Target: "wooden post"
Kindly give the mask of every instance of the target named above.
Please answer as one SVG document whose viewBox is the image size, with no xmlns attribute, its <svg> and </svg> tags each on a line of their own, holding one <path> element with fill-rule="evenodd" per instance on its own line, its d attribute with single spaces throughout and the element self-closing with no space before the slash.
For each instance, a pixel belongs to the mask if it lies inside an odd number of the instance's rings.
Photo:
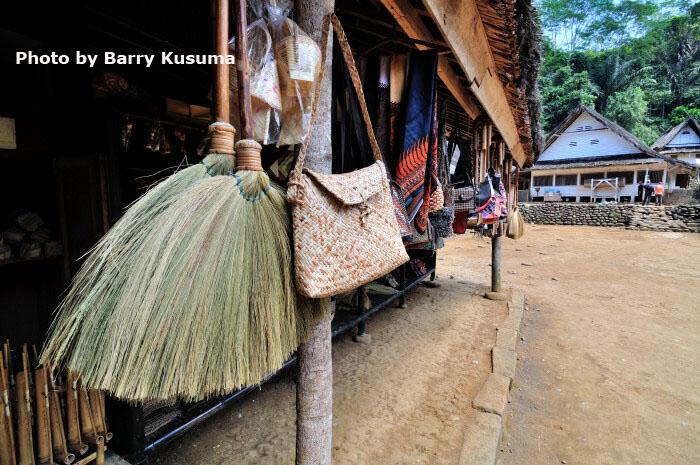
<svg viewBox="0 0 700 465">
<path fill-rule="evenodd" d="M 236 0 L 235 4 L 236 18 L 236 65 L 238 92 L 240 119 L 240 130 L 243 139 L 253 139 L 252 110 L 250 90 L 250 73 L 248 60 L 247 19 L 247 9 L 246 0 Z"/>
<path fill-rule="evenodd" d="M 296 465 L 331 465 L 332 426 L 332 393 L 333 389 L 331 347 L 331 322 L 334 311 L 334 304 L 328 300 L 328 314 L 312 326 L 310 339 L 298 348 L 297 414 Z M 332 53 L 327 53 L 327 70 L 321 88 L 317 117 L 310 139 L 307 151 L 305 166 L 312 170 L 328 173 L 332 171 L 331 115 L 332 105 Z M 321 25 L 325 16 L 334 11 L 334 0 L 297 0 L 296 5 L 296 18 L 300 27 L 319 43 L 321 36 Z M 326 48 L 326 44 L 318 44 Z"/>
<path fill-rule="evenodd" d="M 492 240 L 492 267 L 491 288 L 490 292 L 486 292 L 485 297 L 491 300 L 506 300 L 506 295 L 502 293 L 501 276 L 501 248 L 502 240 L 501 229 L 499 223 L 497 223 L 492 226 L 494 228 Z"/>
<path fill-rule="evenodd" d="M 215 121 L 228 123 L 230 119 L 229 98 L 229 73 L 228 64 L 222 64 L 214 65 L 214 77 L 215 81 L 213 87 L 213 115 Z M 229 7 L 228 0 L 214 0 L 215 30 L 215 48 L 217 54 L 224 56 L 229 54 L 228 40 L 229 22 Z"/>
</svg>

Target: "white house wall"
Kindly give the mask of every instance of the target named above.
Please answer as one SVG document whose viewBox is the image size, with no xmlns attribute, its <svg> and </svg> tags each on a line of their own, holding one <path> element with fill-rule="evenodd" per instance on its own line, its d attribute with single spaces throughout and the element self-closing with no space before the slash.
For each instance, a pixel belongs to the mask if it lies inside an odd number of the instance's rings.
<svg viewBox="0 0 700 465">
<path fill-rule="evenodd" d="M 577 175 L 577 185 L 565 186 L 539 186 L 539 192 L 535 191 L 534 179 L 531 180 L 530 194 L 532 198 L 537 197 L 543 197 L 546 189 L 551 189 L 555 192 L 560 192 L 563 197 L 574 197 L 578 200 L 582 197 L 590 197 L 591 193 L 590 187 L 585 187 L 581 182 L 581 175 L 588 173 L 604 173 L 603 177 L 607 177 L 607 173 L 620 172 L 631 172 L 646 171 L 647 167 L 650 171 L 660 171 L 666 169 L 666 163 L 652 163 L 648 164 L 628 165 L 617 165 L 587 168 L 556 169 L 552 170 L 540 170 L 530 171 L 533 178 L 538 176 Z M 635 173 L 633 182 L 622 187 L 619 193 L 619 197 L 630 197 L 634 200 L 637 194 L 637 178 Z M 615 197 L 613 190 L 600 187 L 596 190 L 597 195 L 604 193 L 609 197 Z M 671 188 L 675 187 L 675 177 L 666 176 L 664 184 L 666 188 Z M 557 182 L 553 178 L 552 183 Z"/>
<path fill-rule="evenodd" d="M 612 156 L 628 154 L 641 153 L 636 147 L 604 126 L 589 114 L 584 112 L 568 127 L 564 131 L 548 148 L 543 151 L 538 160 L 539 162 L 565 159 Z"/>
<path fill-rule="evenodd" d="M 683 147 L 687 147 L 696 146 L 700 152 L 700 137 L 688 124 L 682 129 L 678 133 L 666 146 L 666 148 Z M 689 134 L 684 134 L 685 131 Z"/>
</svg>

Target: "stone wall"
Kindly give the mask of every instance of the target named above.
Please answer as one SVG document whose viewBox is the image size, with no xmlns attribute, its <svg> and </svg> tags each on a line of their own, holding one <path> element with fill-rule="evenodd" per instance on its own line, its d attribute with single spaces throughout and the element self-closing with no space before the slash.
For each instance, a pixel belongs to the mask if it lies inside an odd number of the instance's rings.
<svg viewBox="0 0 700 465">
<path fill-rule="evenodd" d="M 566 225 L 584 225 L 608 227 L 624 227 L 629 229 L 689 232 L 700 232 L 700 205 L 654 206 L 643 206 L 636 204 L 600 205 L 589 203 L 520 203 L 520 210 L 526 223 Z"/>
<path fill-rule="evenodd" d="M 700 188 L 691 188 L 687 189 L 675 189 L 667 191 L 665 195 L 663 200 L 664 204 L 670 205 L 693 204 L 700 204 Z"/>
</svg>

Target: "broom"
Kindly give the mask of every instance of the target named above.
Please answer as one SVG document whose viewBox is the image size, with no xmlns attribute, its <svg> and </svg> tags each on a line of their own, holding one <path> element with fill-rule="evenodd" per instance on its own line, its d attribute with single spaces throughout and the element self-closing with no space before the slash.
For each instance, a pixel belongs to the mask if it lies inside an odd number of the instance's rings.
<svg viewBox="0 0 700 465">
<path fill-rule="evenodd" d="M 168 205 L 142 218 L 142 228 L 130 226 L 133 240 L 118 247 L 98 249 L 104 256 L 95 258 L 101 267 L 83 267 L 61 305 L 41 358 L 79 373 L 84 387 L 107 391 L 118 398 L 136 402 L 154 399 L 198 400 L 259 382 L 263 377 L 281 367 L 307 334 L 311 322 L 325 311 L 319 301 L 306 301 L 297 296 L 294 286 L 291 241 L 291 222 L 284 190 L 270 182 L 260 163 L 260 145 L 249 139 L 239 141 L 236 174 L 204 178 L 169 199 Z M 237 49 L 243 136 L 251 137 L 250 96 L 246 94 L 247 81 L 245 2 L 240 0 Z M 218 24 L 219 50 L 225 50 L 227 40 L 228 0 L 218 0 Z M 218 73 L 217 89 L 228 89 L 227 73 Z M 88 263 L 98 251 L 91 252 Z"/>
</svg>

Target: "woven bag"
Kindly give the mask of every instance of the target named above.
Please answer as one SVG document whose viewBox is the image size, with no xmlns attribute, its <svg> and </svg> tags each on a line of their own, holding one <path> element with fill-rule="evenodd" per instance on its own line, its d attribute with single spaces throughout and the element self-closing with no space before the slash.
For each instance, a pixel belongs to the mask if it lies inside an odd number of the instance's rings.
<svg viewBox="0 0 700 465">
<path fill-rule="evenodd" d="M 455 212 L 463 212 L 473 210 L 476 208 L 475 195 L 475 189 L 471 186 L 466 187 L 454 188 L 454 204 Z"/>
<path fill-rule="evenodd" d="M 303 167 L 311 130 L 317 113 L 320 85 L 316 85 L 311 121 L 288 185 L 288 200 L 292 205 L 296 283 L 298 292 L 308 297 L 321 298 L 347 292 L 388 273 L 409 259 L 402 241 L 392 201 L 390 186 L 373 131 L 353 57 L 342 27 L 334 14 L 324 20 L 322 39 L 322 66 L 318 83 L 322 82 L 325 66 L 330 23 L 333 25 L 359 99 L 363 116 L 376 162 L 368 167 L 344 174 L 325 174 L 314 172 Z"/>
</svg>

